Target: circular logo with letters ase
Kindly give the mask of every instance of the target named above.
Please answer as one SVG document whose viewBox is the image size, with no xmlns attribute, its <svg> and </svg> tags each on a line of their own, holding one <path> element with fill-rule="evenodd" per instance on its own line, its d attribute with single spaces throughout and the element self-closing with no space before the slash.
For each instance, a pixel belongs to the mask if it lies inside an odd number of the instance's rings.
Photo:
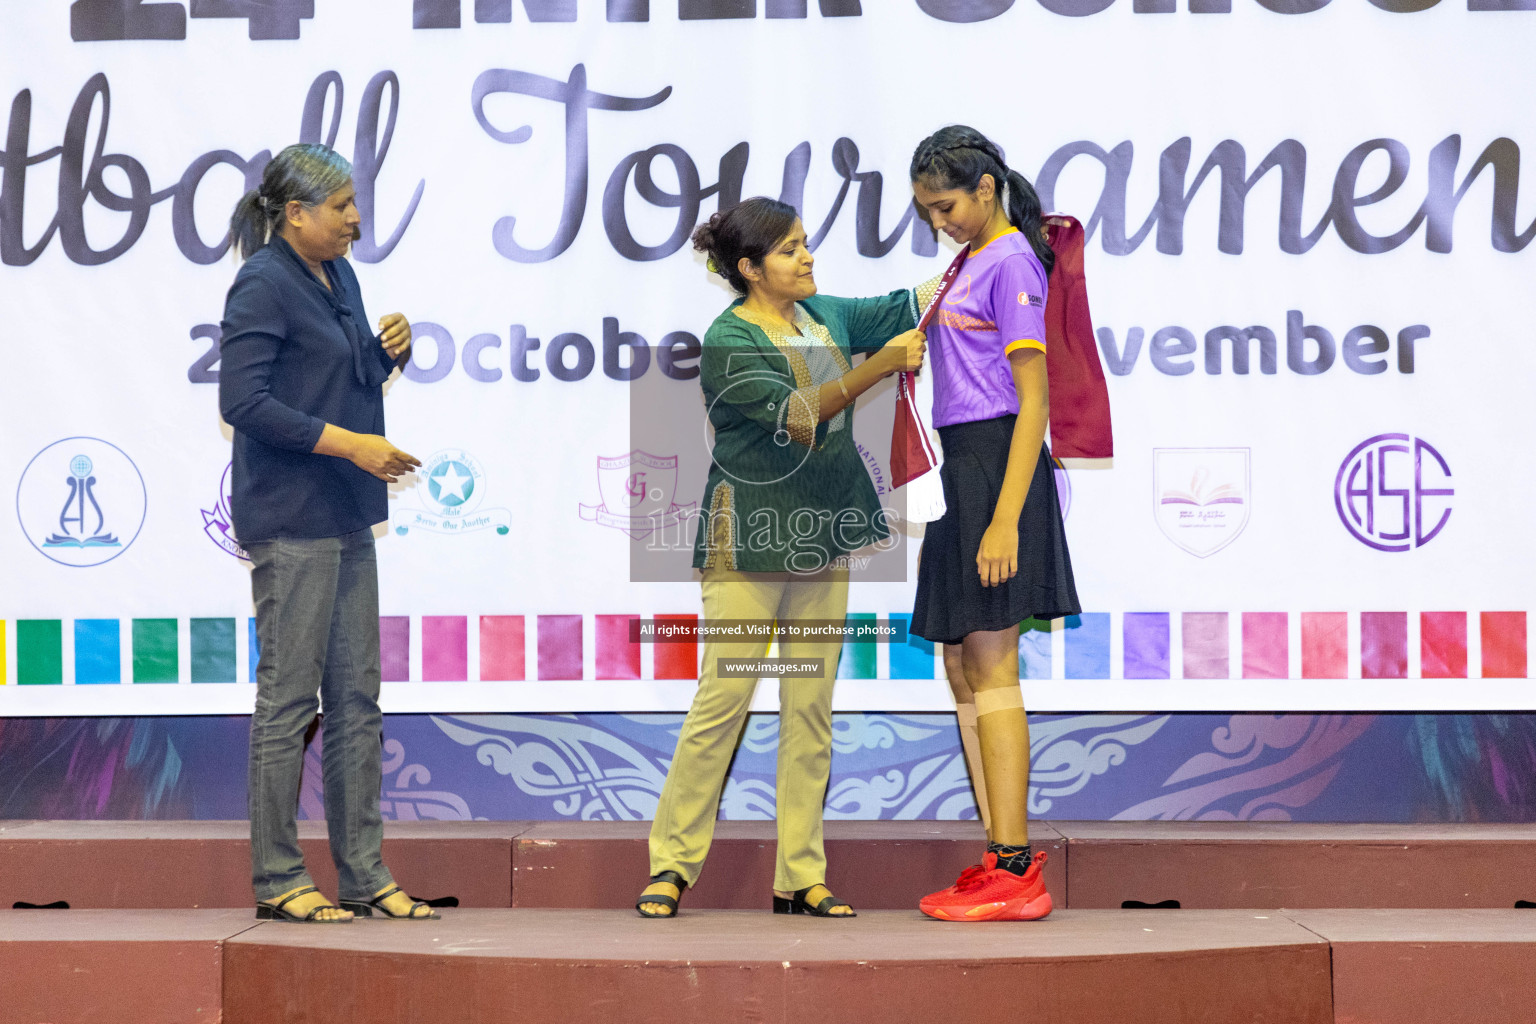
<svg viewBox="0 0 1536 1024">
<path fill-rule="evenodd" d="M 23 472 L 17 490 L 16 508 L 22 531 L 33 546 L 46 557 L 60 564 L 77 567 L 95 566 L 116 558 L 132 544 L 143 526 L 148 500 L 142 476 L 133 461 L 120 449 L 106 441 L 87 437 L 72 437 L 55 442 L 36 454 Z"/>
<path fill-rule="evenodd" d="M 1343 524 L 1356 539 L 1376 550 L 1401 553 L 1425 545 L 1442 531 L 1451 515 L 1452 475 L 1445 458 L 1426 441 L 1403 433 L 1383 433 L 1361 442 L 1346 456 L 1337 473 L 1334 492 L 1336 510 Z"/>
</svg>

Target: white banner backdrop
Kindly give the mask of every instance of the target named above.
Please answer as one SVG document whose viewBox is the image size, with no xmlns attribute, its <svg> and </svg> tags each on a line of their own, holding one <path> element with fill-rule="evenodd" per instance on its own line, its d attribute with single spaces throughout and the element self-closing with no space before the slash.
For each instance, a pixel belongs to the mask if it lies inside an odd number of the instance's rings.
<svg viewBox="0 0 1536 1024">
<path fill-rule="evenodd" d="M 0 163 L 1 477 L 16 499 L 0 531 L 0 714 L 236 713 L 251 707 L 250 580 L 227 526 L 229 431 L 217 417 L 217 325 L 235 266 L 220 243 L 231 207 L 271 153 L 296 140 L 331 141 L 354 162 L 364 225 L 353 259 L 372 318 L 399 309 L 416 324 L 415 361 L 387 390 L 389 437 L 427 465 L 394 493 L 380 552 L 387 711 L 670 710 L 688 706 L 687 649 L 627 643 L 627 617 L 699 613 L 696 583 L 630 583 L 634 492 L 663 519 L 699 501 L 708 460 L 692 345 L 730 297 L 685 241 L 726 195 L 783 194 L 802 209 L 825 293 L 871 295 L 929 278 L 951 258 L 911 219 L 905 167 L 919 138 L 957 120 L 991 134 L 1055 209 L 1088 225 L 1087 281 L 1115 417 L 1115 468 L 1067 472 L 1069 540 L 1086 614 L 1021 642 L 1028 705 L 1037 710 L 1530 709 L 1525 613 L 1536 605 L 1532 531 L 1536 180 L 1519 155 L 1536 143 L 1536 2 L 1523 0 L 927 0 L 186 0 L 83 0 L 0 9 L 0 92 L 11 98 Z M 941 659 L 917 644 L 845 655 L 840 709 L 948 709 Z M 861 400 L 858 433 L 878 484 L 887 463 L 891 392 L 883 387 Z M 699 410 L 696 434 L 631 431 L 631 395 Z M 882 619 L 911 612 L 910 581 L 855 583 L 849 612 Z"/>
</svg>

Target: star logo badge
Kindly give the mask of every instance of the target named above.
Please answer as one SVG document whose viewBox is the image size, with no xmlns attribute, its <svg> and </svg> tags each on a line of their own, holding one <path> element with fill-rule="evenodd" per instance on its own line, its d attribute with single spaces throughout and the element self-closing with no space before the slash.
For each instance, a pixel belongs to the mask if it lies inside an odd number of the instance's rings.
<svg viewBox="0 0 1536 1024">
<path fill-rule="evenodd" d="M 467 467 L 455 460 L 445 460 L 429 477 L 429 489 L 432 499 L 447 507 L 455 507 L 463 504 L 474 491 L 474 477 Z"/>
</svg>

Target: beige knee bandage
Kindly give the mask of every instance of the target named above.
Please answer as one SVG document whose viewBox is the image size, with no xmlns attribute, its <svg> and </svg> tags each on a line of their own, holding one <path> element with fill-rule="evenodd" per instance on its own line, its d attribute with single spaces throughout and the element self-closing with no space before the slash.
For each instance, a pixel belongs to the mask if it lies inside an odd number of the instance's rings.
<svg viewBox="0 0 1536 1024">
<path fill-rule="evenodd" d="M 979 717 L 997 712 L 1024 708 L 1022 693 L 1019 687 L 1012 686 L 979 691 L 974 694 L 975 714 Z"/>
<path fill-rule="evenodd" d="M 963 753 L 981 821 L 985 830 L 990 830 L 990 810 L 987 802 L 985 780 L 981 759 L 976 707 L 972 702 L 956 703 L 956 715 Z"/>
</svg>

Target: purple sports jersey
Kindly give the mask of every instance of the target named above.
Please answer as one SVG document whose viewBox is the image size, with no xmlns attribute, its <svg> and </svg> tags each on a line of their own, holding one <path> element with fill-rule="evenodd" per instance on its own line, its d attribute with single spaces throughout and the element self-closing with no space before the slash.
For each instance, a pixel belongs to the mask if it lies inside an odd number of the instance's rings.
<svg viewBox="0 0 1536 1024">
<path fill-rule="evenodd" d="M 934 376 L 933 425 L 937 427 L 986 420 L 1020 411 L 1008 354 L 1023 347 L 1045 350 L 1044 310 L 1047 293 L 1047 279 L 1043 267 L 1022 234 L 1016 228 L 999 236 L 968 257 L 927 332 Z"/>
</svg>

